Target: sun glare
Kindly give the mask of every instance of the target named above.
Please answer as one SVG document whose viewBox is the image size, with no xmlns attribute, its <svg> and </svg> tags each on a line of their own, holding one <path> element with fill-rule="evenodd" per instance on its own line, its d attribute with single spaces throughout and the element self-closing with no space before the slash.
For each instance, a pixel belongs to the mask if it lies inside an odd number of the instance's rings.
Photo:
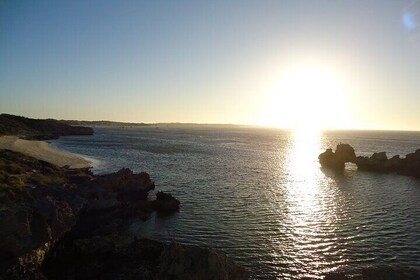
<svg viewBox="0 0 420 280">
<path fill-rule="evenodd" d="M 345 104 L 346 90 L 342 80 L 336 73 L 327 67 L 318 65 L 301 65 L 287 69 L 282 72 L 276 86 L 268 96 L 267 101 L 267 105 L 261 119 L 260 123 L 266 125 L 291 128 L 297 130 L 310 130 L 314 131 L 324 128 L 336 127 L 342 125 L 345 120 L 346 115 Z"/>
</svg>

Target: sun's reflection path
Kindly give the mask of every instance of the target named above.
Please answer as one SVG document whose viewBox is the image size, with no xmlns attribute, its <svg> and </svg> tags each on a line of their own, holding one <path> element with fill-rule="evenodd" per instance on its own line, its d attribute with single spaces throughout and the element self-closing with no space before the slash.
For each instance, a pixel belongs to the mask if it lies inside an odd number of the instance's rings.
<svg viewBox="0 0 420 280">
<path fill-rule="evenodd" d="M 321 133 L 313 131 L 296 131 L 290 138 L 288 158 L 285 169 L 287 178 L 284 188 L 285 210 L 283 224 L 278 226 L 284 227 L 282 231 L 286 236 L 285 240 L 276 240 L 284 243 L 279 245 L 281 252 L 284 256 L 283 266 L 286 266 L 291 278 L 296 277 L 305 277 L 316 278 L 329 271 L 331 267 L 336 267 L 345 262 L 343 258 L 337 256 L 335 227 L 336 223 L 335 181 L 327 177 L 321 172 L 317 158 L 321 148 Z M 329 257 L 332 253 L 334 257 Z"/>
<path fill-rule="evenodd" d="M 302 131 L 298 130 L 293 132 L 292 133 L 291 141 L 289 147 L 289 154 L 288 167 L 289 175 L 292 182 L 302 183 L 306 182 L 311 184 L 319 177 L 319 166 L 317 162 L 317 158 L 320 150 L 320 131 Z"/>
</svg>

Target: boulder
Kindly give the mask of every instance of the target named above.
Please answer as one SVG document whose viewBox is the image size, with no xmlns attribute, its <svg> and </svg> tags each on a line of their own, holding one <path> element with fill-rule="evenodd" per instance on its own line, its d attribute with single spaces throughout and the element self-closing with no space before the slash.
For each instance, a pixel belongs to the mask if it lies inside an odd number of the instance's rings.
<svg viewBox="0 0 420 280">
<path fill-rule="evenodd" d="M 156 199 L 153 203 L 154 208 L 158 213 L 165 214 L 169 214 L 179 210 L 179 206 L 180 204 L 179 200 L 175 199 L 170 193 L 165 193 L 161 191 L 156 194 Z"/>
<path fill-rule="evenodd" d="M 44 263 L 42 271 L 49 279 L 107 279 L 111 280 L 128 279 L 148 279 L 152 280 L 177 279 L 238 279 L 248 279 L 249 275 L 248 271 L 234 262 L 223 253 L 210 249 L 194 246 L 182 245 L 177 243 L 165 244 L 157 241 L 146 239 L 133 239 L 123 234 L 112 234 L 108 235 L 74 240 L 70 242 L 63 242 L 51 250 Z"/>
</svg>

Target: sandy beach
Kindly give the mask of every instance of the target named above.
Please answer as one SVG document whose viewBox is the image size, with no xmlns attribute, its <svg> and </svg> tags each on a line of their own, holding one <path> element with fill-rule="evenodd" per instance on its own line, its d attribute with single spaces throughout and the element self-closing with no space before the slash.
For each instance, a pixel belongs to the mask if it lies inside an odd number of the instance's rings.
<svg viewBox="0 0 420 280">
<path fill-rule="evenodd" d="M 35 158 L 49 162 L 61 167 L 66 165 L 72 168 L 85 168 L 91 166 L 91 162 L 81 157 L 68 152 L 62 151 L 50 146 L 47 142 L 41 141 L 24 140 L 19 138 L 15 136 L 4 136 L 0 138 L 0 149 L 7 149 L 29 155 Z"/>
</svg>

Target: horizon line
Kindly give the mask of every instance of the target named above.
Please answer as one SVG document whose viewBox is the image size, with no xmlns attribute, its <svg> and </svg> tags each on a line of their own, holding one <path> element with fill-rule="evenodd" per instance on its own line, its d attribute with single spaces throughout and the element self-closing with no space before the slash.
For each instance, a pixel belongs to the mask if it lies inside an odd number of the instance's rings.
<svg viewBox="0 0 420 280">
<path fill-rule="evenodd" d="M 92 120 L 64 120 L 64 119 L 60 121 L 92 122 L 105 122 L 126 124 L 139 125 L 143 124 L 152 126 L 155 125 L 179 125 L 212 126 L 236 126 L 258 128 L 267 129 L 290 130 L 296 130 L 296 128 L 288 127 L 283 127 L 272 125 L 255 124 L 235 123 L 216 123 L 184 122 L 173 121 L 171 122 L 137 122 L 123 121 L 101 120 L 94 121 Z M 394 132 L 420 132 L 420 130 L 406 129 L 396 129 L 374 128 L 321 128 L 317 131 L 382 131 L 387 132 L 385 131 Z"/>
<path fill-rule="evenodd" d="M 58 118 L 54 120 L 70 122 L 104 122 L 124 124 L 131 125 L 151 125 L 149 126 L 158 125 L 176 125 L 215 126 L 237 126 L 255 128 L 267 129 L 290 130 L 296 130 L 296 128 L 290 127 L 282 127 L 273 125 L 255 124 L 233 123 L 218 123 L 182 122 L 177 121 L 163 122 L 138 122 L 128 121 L 106 120 L 88 120 L 66 119 L 58 119 Z M 370 131 L 409 132 L 420 132 L 420 129 L 416 130 L 410 129 L 400 129 L 368 128 L 320 128 L 316 130 L 319 131 Z M 0 114 L 1 115 L 9 115 L 20 116 L 4 112 Z M 53 118 L 37 118 L 33 117 L 33 119 L 39 119 L 37 120 L 48 119 L 55 119 Z M 21 116 L 20 117 L 30 118 L 31 117 Z"/>
</svg>

